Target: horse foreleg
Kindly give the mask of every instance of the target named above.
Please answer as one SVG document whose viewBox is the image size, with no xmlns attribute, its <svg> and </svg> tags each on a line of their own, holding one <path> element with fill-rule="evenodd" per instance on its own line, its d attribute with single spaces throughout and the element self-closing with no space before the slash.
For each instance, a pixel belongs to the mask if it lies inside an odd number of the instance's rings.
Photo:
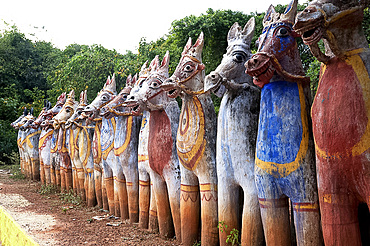
<svg viewBox="0 0 370 246">
<path fill-rule="evenodd" d="M 181 226 L 181 236 L 182 244 L 186 246 L 190 246 L 198 241 L 199 228 L 200 216 L 200 209 L 199 186 L 196 181 L 191 184 L 181 184 L 180 199 L 180 204 Z"/>
<path fill-rule="evenodd" d="M 152 172 L 152 177 L 153 189 L 155 196 L 157 211 L 159 231 L 161 236 L 168 238 L 170 238 L 174 236 L 174 231 L 170 208 L 169 200 L 168 195 L 166 184 L 162 179 L 157 173 Z"/>
<path fill-rule="evenodd" d="M 290 227 L 290 219 L 288 202 L 288 198 L 276 199 L 266 199 L 260 198 L 259 200 L 264 232 L 267 246 L 271 245 L 278 246 L 285 246 L 291 244 Z"/>
</svg>

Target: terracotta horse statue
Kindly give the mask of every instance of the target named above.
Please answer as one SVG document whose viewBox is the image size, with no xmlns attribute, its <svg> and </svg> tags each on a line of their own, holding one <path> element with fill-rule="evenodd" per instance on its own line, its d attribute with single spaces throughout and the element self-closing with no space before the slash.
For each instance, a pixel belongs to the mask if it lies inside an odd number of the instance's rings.
<svg viewBox="0 0 370 246">
<path fill-rule="evenodd" d="M 21 121 L 21 125 L 20 130 L 22 130 L 24 135 L 23 139 L 21 144 L 24 150 L 25 162 L 26 177 L 30 178 L 33 180 L 40 180 L 40 168 L 39 157 L 38 146 L 39 138 L 41 131 L 39 128 L 32 128 L 31 126 L 35 119 L 33 115 L 33 109 L 32 107 L 28 115 L 24 117 Z"/>
<path fill-rule="evenodd" d="M 68 148 L 69 140 L 66 133 L 70 131 L 66 129 L 65 124 L 69 118 L 73 115 L 78 105 L 78 102 L 74 100 L 75 94 L 74 90 L 71 90 L 62 108 L 58 114 L 54 118 L 53 124 L 54 130 L 58 130 L 58 151 L 60 155 L 60 167 L 61 187 L 62 191 L 64 190 L 68 191 L 73 188 L 72 164 Z"/>
<path fill-rule="evenodd" d="M 93 138 L 95 130 L 95 126 L 90 124 L 91 122 L 84 113 L 83 109 L 84 110 L 87 104 L 87 96 L 85 90 L 84 95 L 80 95 L 80 103 L 77 109 L 75 114 L 67 121 L 67 125 L 71 124 L 70 129 L 70 148 L 73 153 L 74 159 L 78 158 L 82 166 L 84 174 L 84 187 L 86 199 L 87 206 L 91 207 L 95 206 L 97 202 L 95 189 L 94 166 L 94 160 L 92 148 Z M 74 144 L 74 148 L 71 142 L 72 130 L 73 132 Z M 82 172 L 78 171 L 78 175 L 80 176 Z M 81 177 L 80 180 L 81 183 Z"/>
<path fill-rule="evenodd" d="M 50 169 L 45 169 L 45 176 L 48 176 L 47 172 L 50 172 L 50 176 L 51 184 L 55 186 L 60 186 L 60 156 L 58 150 L 58 141 L 59 129 L 55 129 L 57 130 L 53 130 L 51 142 L 50 153 Z M 53 117 L 58 114 L 61 109 L 66 101 L 66 94 L 64 91 L 57 99 L 56 105 L 46 112 L 45 117 Z M 53 125 L 53 118 L 52 119 L 45 122 L 44 124 L 48 124 Z"/>
<path fill-rule="evenodd" d="M 133 109 L 133 113 L 137 115 L 143 112 L 146 121 L 145 125 L 148 129 L 148 161 L 144 167 L 149 176 L 152 183 L 156 201 L 159 230 L 160 234 L 165 237 L 173 237 L 175 231 L 177 240 L 181 240 L 180 198 L 180 185 L 181 179 L 179 162 L 176 150 L 176 135 L 180 113 L 179 107 L 175 99 L 167 97 L 167 93 L 159 86 L 169 77 L 168 73 L 169 63 L 169 54 L 168 50 L 161 64 L 157 55 L 151 63 L 152 70 L 149 75 L 139 88 L 139 90 L 132 90 L 126 102 Z"/>
<path fill-rule="evenodd" d="M 11 125 L 14 129 L 18 130 L 17 137 L 17 144 L 19 152 L 21 172 L 24 174 L 24 153 L 23 148 L 21 144 L 22 140 L 23 133 L 24 132 L 19 129 L 21 125 L 20 124 L 20 123 L 25 116 L 27 116 L 28 113 L 27 108 L 25 108 L 22 115 L 17 118 L 17 120 L 13 121 L 11 124 Z"/>
<path fill-rule="evenodd" d="M 254 177 L 255 150 L 258 125 L 260 94 L 259 88 L 253 84 L 252 78 L 246 74 L 244 64 L 251 56 L 250 44 L 255 31 L 255 21 L 253 16 L 243 29 L 236 22 L 230 29 L 227 38 L 228 44 L 227 51 L 218 67 L 205 78 L 205 91 L 211 90 L 217 95 L 221 95 L 222 99 L 218 116 L 217 132 L 216 153 L 218 184 L 218 217 L 227 227 L 220 226 L 220 244 L 225 245 L 231 230 L 235 228 L 241 232 L 241 245 L 262 245 L 264 237 L 256 187 Z M 243 204 L 242 224 L 239 226 L 239 207 L 235 204 Z M 241 187 L 243 191 L 244 202 L 239 199 L 243 199 L 238 192 Z"/>
<path fill-rule="evenodd" d="M 79 119 L 84 109 L 87 104 L 87 90 L 81 91 L 79 103 L 77 107 L 72 115 L 65 124 L 66 132 L 66 143 L 67 147 L 70 157 L 72 165 L 72 170 L 74 190 L 77 190 L 77 192 L 82 199 L 82 200 L 86 201 L 85 182 L 85 176 L 87 176 L 87 172 L 84 167 L 83 163 L 81 160 L 79 153 L 80 146 L 79 145 L 79 139 L 82 138 L 82 134 L 84 133 L 83 128 Z"/>
<path fill-rule="evenodd" d="M 297 11 L 297 0 L 293 0 L 287 7 L 283 14 L 276 13 L 274 7 L 270 6 L 263 20 L 263 32 L 258 40 L 258 51 L 246 62 L 247 73 L 254 77 L 254 83 L 262 88 L 256 150 L 255 177 L 258 194 L 265 237 L 267 245 L 291 245 L 289 206 L 289 198 L 292 203 L 296 233 L 296 238 L 298 245 L 321 245 L 320 219 L 318 201 L 314 154 L 314 148 L 309 113 L 311 102 L 309 82 L 309 78 L 305 77 L 296 42 L 297 35 L 292 29 Z"/>
<path fill-rule="evenodd" d="M 179 62 L 173 75 L 160 86 L 168 92 L 168 96 L 174 98 L 180 95 L 182 100 L 182 105 L 176 142 L 178 156 L 181 164 L 181 231 L 182 233 L 181 238 L 184 245 L 192 245 L 198 239 L 199 217 L 199 211 L 201 211 L 201 243 L 204 245 L 214 245 L 218 244 L 218 226 L 217 203 L 218 199 L 217 190 L 216 157 L 216 116 L 210 93 L 203 90 L 204 86 L 204 65 L 201 60 L 201 55 L 204 42 L 203 34 L 202 32 L 193 46 L 190 37 L 185 47 Z"/>
<path fill-rule="evenodd" d="M 112 176 L 109 178 L 113 178 L 114 196 L 114 206 L 116 216 L 121 216 L 122 219 L 130 219 L 130 223 L 137 223 L 139 219 L 139 198 L 138 161 L 138 138 L 141 121 L 141 117 L 133 116 L 123 105 L 127 98 L 127 97 L 136 81 L 136 75 L 133 79 L 131 75 L 127 78 L 125 86 L 117 96 L 109 103 L 101 109 L 101 113 L 104 123 L 104 119 L 110 120 L 111 123 L 115 122 L 114 140 L 113 153 L 115 157 L 115 161 L 107 162 L 104 168 L 104 174 L 106 179 L 109 172 Z M 110 196 L 107 189 L 108 197 Z"/>
<path fill-rule="evenodd" d="M 88 117 L 88 121 L 95 127 L 94 130 L 95 130 L 93 139 L 92 148 L 94 160 L 94 169 L 95 189 L 98 206 L 106 210 L 114 211 L 114 208 L 109 209 L 109 205 L 114 206 L 114 202 L 109 204 L 105 187 L 105 183 L 103 177 L 102 156 L 101 139 L 101 135 L 102 119 L 100 116 L 100 109 L 111 101 L 115 97 L 116 93 L 116 83 L 114 77 L 111 80 L 109 76 L 102 90 L 98 94 L 92 103 L 85 107 L 84 112 Z M 107 182 L 108 186 L 108 189 L 112 190 L 113 186 L 113 182 Z M 104 154 L 107 155 L 107 153 Z"/>
<path fill-rule="evenodd" d="M 36 119 L 32 124 L 31 127 L 35 129 L 39 128 L 40 126 L 41 130 L 38 147 L 39 149 L 40 175 L 40 179 L 42 185 L 50 184 L 50 176 L 48 176 L 48 181 L 46 181 L 45 172 L 45 167 L 44 163 L 46 162 L 48 167 L 49 165 L 50 167 L 50 150 L 51 138 L 53 130 L 53 129 L 48 126 L 42 125 L 40 124 L 44 121 L 52 118 L 49 118 L 45 117 L 46 113 L 51 107 L 51 103 L 46 100 L 44 100 L 44 106 L 38 117 Z"/>
<path fill-rule="evenodd" d="M 148 143 L 149 133 L 147 125 L 148 123 L 145 112 L 142 117 L 141 124 L 138 141 L 138 168 L 139 190 L 140 197 L 139 200 L 139 227 L 144 229 L 148 229 L 151 231 L 158 231 L 159 227 L 158 228 L 157 210 L 155 196 L 151 182 L 149 174 L 145 167 L 148 166 L 149 159 L 148 148 Z M 138 78 L 130 91 L 130 93 L 133 91 L 138 91 L 149 75 L 152 70 L 154 70 L 152 62 L 150 66 L 148 66 L 148 60 L 142 65 Z M 124 104 L 126 108 L 122 108 L 123 112 L 127 113 L 132 114 L 131 108 Z"/>
<path fill-rule="evenodd" d="M 366 0 L 355 1 L 322 0 L 310 2 L 304 11 L 298 14 L 294 28 L 302 36 L 303 40 L 310 48 L 313 55 L 322 63 L 319 84 L 312 108 L 313 133 L 315 141 L 319 196 L 323 233 L 325 245 L 361 245 L 361 240 L 358 213 L 359 206 L 364 206 L 366 211 L 370 206 L 370 79 L 370 49 L 362 28 L 363 9 L 370 5 L 370 1 Z M 325 45 L 325 54 L 320 51 L 317 43 L 322 39 Z M 369 241 L 369 230 L 365 234 Z M 362 242 L 364 246 L 369 243 Z"/>
</svg>

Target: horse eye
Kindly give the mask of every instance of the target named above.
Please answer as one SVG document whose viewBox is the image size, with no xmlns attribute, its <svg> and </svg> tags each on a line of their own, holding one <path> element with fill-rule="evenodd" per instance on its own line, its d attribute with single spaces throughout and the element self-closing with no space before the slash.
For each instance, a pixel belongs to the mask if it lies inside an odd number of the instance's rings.
<svg viewBox="0 0 370 246">
<path fill-rule="evenodd" d="M 82 111 L 78 111 L 77 113 L 79 114 L 77 115 L 81 115 Z"/>
<path fill-rule="evenodd" d="M 124 99 L 126 100 L 127 99 L 127 95 L 124 95 L 123 98 Z"/>
<path fill-rule="evenodd" d="M 187 72 L 192 72 L 194 70 L 191 65 L 190 66 L 189 64 L 185 66 L 184 70 Z"/>
<path fill-rule="evenodd" d="M 155 82 L 151 84 L 153 85 L 151 86 L 157 87 L 158 85 L 159 84 Z"/>
<path fill-rule="evenodd" d="M 289 35 L 288 34 L 288 30 L 285 28 L 283 27 L 278 30 L 278 35 L 276 36 L 281 36 L 281 37 Z"/>
<path fill-rule="evenodd" d="M 72 111 L 70 109 L 66 109 L 66 112 L 69 113 Z"/>
<path fill-rule="evenodd" d="M 244 61 L 245 57 L 242 53 L 238 52 L 239 53 L 235 53 L 233 56 L 233 60 L 238 63 L 240 63 Z"/>
</svg>

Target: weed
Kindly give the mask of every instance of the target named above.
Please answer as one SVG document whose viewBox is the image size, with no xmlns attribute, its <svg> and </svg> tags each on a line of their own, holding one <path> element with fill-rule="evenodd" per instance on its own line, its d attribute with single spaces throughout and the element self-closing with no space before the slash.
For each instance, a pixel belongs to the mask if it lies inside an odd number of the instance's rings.
<svg viewBox="0 0 370 246">
<path fill-rule="evenodd" d="M 75 195 L 72 189 L 68 191 L 65 191 L 59 194 L 59 197 L 61 200 L 74 205 L 81 205 L 82 201 L 81 197 L 77 195 Z"/>
<path fill-rule="evenodd" d="M 58 192 L 58 188 L 54 185 L 42 185 L 40 189 L 38 191 L 41 195 L 45 195 L 56 194 Z"/>
<path fill-rule="evenodd" d="M 233 228 L 230 232 L 230 233 L 228 236 L 227 234 L 226 243 L 230 244 L 229 243 L 233 246 L 241 245 L 239 241 L 239 230 L 238 230 L 235 228 Z M 221 233 L 226 233 L 226 230 L 228 226 L 229 225 L 225 224 L 225 221 L 219 221 L 218 226 L 219 230 L 220 228 Z"/>
<path fill-rule="evenodd" d="M 195 241 L 192 246 L 201 246 L 201 241 Z"/>
<path fill-rule="evenodd" d="M 13 164 L 11 165 L 5 165 L 1 167 L 2 169 L 9 170 L 11 174 L 10 178 L 15 179 L 19 179 L 17 180 L 24 179 L 26 178 L 24 174 L 21 172 L 20 165 L 18 164 Z"/>
</svg>

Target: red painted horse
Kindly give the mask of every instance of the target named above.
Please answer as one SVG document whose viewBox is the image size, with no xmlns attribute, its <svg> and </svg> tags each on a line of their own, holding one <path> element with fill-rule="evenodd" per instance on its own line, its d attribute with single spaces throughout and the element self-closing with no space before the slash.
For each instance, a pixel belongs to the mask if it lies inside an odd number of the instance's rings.
<svg viewBox="0 0 370 246">
<path fill-rule="evenodd" d="M 322 62 L 319 85 L 312 108 L 313 133 L 315 138 L 319 196 L 324 240 L 326 245 L 364 245 L 369 243 L 361 242 L 360 230 L 358 216 L 358 208 L 360 203 L 370 205 L 370 61 L 370 49 L 362 29 L 363 9 L 369 6 L 370 0 L 357 1 L 327 0 L 311 1 L 304 11 L 298 15 L 294 28 L 302 37 L 304 42 L 309 45 L 312 53 Z M 325 55 L 320 50 L 317 42 L 323 39 L 325 46 Z"/>
</svg>

